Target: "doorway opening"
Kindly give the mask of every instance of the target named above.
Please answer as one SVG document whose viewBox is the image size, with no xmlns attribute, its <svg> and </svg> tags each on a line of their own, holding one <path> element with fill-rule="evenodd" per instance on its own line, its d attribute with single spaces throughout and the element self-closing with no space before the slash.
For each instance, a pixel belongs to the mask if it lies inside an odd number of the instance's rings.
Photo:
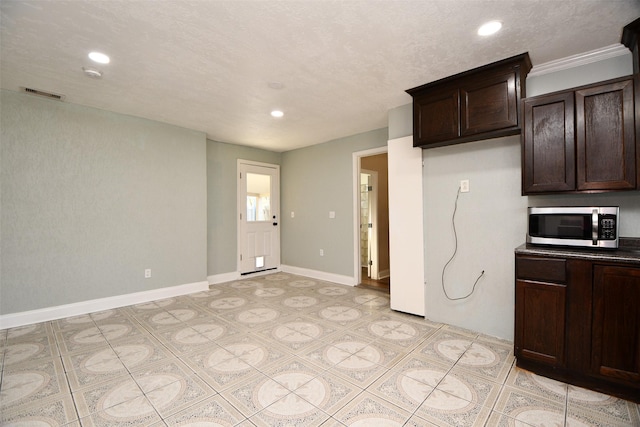
<svg viewBox="0 0 640 427">
<path fill-rule="evenodd" d="M 358 286 L 374 288 L 388 293 L 390 288 L 389 237 L 388 180 L 388 163 L 386 146 L 377 149 L 354 153 L 355 182 L 357 191 L 354 192 L 355 218 L 354 228 L 357 232 L 354 262 L 357 271 L 355 272 Z"/>
<path fill-rule="evenodd" d="M 238 184 L 237 188 L 238 212 L 238 270 L 241 275 L 256 273 L 280 268 L 280 234 L 278 225 L 279 221 L 279 165 L 254 162 L 238 159 Z"/>
</svg>

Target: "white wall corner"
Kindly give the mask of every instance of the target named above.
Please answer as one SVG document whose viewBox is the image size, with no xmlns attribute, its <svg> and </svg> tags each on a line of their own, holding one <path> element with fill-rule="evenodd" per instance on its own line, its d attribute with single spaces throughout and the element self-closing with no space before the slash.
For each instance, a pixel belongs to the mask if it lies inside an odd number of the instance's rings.
<svg viewBox="0 0 640 427">
<path fill-rule="evenodd" d="M 193 283 L 128 294 L 91 300 L 75 303 L 4 315 L 0 315 L 0 330 L 53 320 L 116 308 L 167 298 L 198 292 L 209 290 L 209 282 L 203 281 Z"/>
</svg>

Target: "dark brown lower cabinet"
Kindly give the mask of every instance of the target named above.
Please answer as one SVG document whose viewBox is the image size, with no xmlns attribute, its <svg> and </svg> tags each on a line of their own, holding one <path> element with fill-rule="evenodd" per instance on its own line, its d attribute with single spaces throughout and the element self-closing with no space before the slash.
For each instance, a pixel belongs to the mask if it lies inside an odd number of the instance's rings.
<svg viewBox="0 0 640 427">
<path fill-rule="evenodd" d="M 516 254 L 515 315 L 514 351 L 518 366 L 536 373 L 572 384 L 617 396 L 640 403 L 640 267 L 636 264 L 628 264 L 548 256 Z"/>
<path fill-rule="evenodd" d="M 517 312 L 515 346 L 517 355 L 552 366 L 564 366 L 565 319 L 566 285 L 522 280 L 516 280 L 516 292 L 517 306 L 522 307 Z"/>
<path fill-rule="evenodd" d="M 595 265 L 594 269 L 593 298 L 592 353 L 591 357 L 593 374 L 611 380 L 640 384 L 640 268 L 631 268 Z"/>
</svg>

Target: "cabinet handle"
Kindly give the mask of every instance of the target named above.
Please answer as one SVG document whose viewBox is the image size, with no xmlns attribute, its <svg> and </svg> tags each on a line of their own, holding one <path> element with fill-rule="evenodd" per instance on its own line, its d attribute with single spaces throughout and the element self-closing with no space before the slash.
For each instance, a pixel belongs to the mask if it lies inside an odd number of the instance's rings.
<svg viewBox="0 0 640 427">
<path fill-rule="evenodd" d="M 593 209 L 592 212 L 592 242 L 594 246 L 597 245 L 598 241 L 598 209 Z"/>
</svg>

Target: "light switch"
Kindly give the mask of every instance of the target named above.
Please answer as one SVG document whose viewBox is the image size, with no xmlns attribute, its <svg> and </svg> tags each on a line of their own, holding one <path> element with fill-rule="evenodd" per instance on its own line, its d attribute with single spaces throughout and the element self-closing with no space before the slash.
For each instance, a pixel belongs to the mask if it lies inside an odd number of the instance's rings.
<svg viewBox="0 0 640 427">
<path fill-rule="evenodd" d="M 335 211 L 330 211 L 329 213 L 329 217 L 330 219 L 334 219 L 335 217 Z"/>
</svg>

